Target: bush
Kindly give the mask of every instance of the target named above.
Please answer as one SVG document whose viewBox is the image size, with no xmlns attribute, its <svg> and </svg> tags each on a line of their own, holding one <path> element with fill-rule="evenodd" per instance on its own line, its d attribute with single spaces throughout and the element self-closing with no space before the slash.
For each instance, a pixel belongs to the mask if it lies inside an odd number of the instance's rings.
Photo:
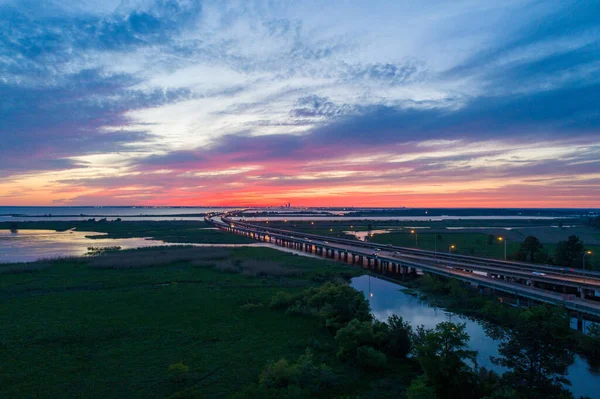
<svg viewBox="0 0 600 399">
<path fill-rule="evenodd" d="M 387 358 L 385 354 L 369 346 L 360 346 L 356 351 L 356 355 L 355 359 L 357 364 L 362 368 L 368 370 L 374 369 L 379 370 L 384 369 L 387 363 Z"/>
<path fill-rule="evenodd" d="M 302 299 L 289 309 L 291 312 L 307 313 L 315 315 L 323 319 L 327 328 L 335 332 L 344 326 L 350 321 L 355 318 L 361 321 L 372 320 L 369 304 L 362 293 L 347 285 L 328 282 L 320 287 L 306 290 L 303 294 Z"/>
<path fill-rule="evenodd" d="M 179 383 L 183 382 L 187 379 L 189 372 L 189 367 L 181 362 L 171 364 L 168 368 L 169 377 L 172 382 Z"/>
<path fill-rule="evenodd" d="M 600 324 L 594 323 L 588 327 L 587 334 L 581 337 L 580 344 L 580 349 L 593 367 L 600 367 Z"/>
<path fill-rule="evenodd" d="M 321 318 L 329 330 L 335 332 L 344 326 L 351 320 L 355 318 L 363 321 L 372 320 L 369 304 L 362 293 L 345 284 L 337 284 L 332 282 L 328 282 L 319 287 L 308 289 L 299 294 L 293 295 L 280 292 L 275 295 L 271 301 L 271 307 L 277 309 L 285 309 L 289 313 L 309 315 Z"/>
<path fill-rule="evenodd" d="M 285 390 L 289 391 L 291 387 L 297 387 L 299 394 L 303 392 L 310 393 L 316 393 L 331 386 L 333 381 L 333 375 L 330 368 L 324 364 L 315 364 L 314 357 L 310 349 L 306 349 L 305 353 L 297 359 L 296 363 L 290 363 L 284 357 L 276 362 L 269 362 L 259 377 L 259 386 L 273 390 Z"/>
<path fill-rule="evenodd" d="M 435 391 L 435 389 L 427 384 L 425 379 L 422 375 L 412 381 L 406 392 L 406 399 L 436 399 L 437 397 Z"/>
<path fill-rule="evenodd" d="M 295 372 L 293 368 L 286 359 L 282 358 L 276 362 L 269 362 L 259 377 L 259 384 L 268 387 L 282 388 L 289 385 Z"/>
<path fill-rule="evenodd" d="M 279 310 L 283 310 L 287 309 L 295 303 L 300 297 L 299 295 L 293 295 L 289 293 L 285 292 L 277 292 L 272 298 L 270 304 L 271 308 Z"/>
<path fill-rule="evenodd" d="M 369 321 L 362 322 L 356 319 L 354 319 L 338 331 L 335 337 L 335 339 L 338 344 L 338 349 L 337 356 L 342 360 L 348 360 L 355 359 L 359 347 L 364 346 L 376 346 L 376 340 L 372 323 Z"/>
<path fill-rule="evenodd" d="M 386 352 L 395 357 L 405 358 L 412 351 L 412 328 L 409 323 L 404 321 L 403 318 L 393 314 L 388 320 L 387 338 L 385 339 L 386 347 L 385 345 Z"/>
</svg>

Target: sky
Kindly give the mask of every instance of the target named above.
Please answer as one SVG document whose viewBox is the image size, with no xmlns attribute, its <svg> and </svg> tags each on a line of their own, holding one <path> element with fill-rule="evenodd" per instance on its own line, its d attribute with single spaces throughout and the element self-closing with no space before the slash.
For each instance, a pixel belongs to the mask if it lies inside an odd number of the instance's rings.
<svg viewBox="0 0 600 399">
<path fill-rule="evenodd" d="M 256 206 L 261 205 L 406 207 L 600 207 L 600 1 L 359 0 L 236 0 L 0 0 L 0 205 L 217 205 Z"/>
</svg>

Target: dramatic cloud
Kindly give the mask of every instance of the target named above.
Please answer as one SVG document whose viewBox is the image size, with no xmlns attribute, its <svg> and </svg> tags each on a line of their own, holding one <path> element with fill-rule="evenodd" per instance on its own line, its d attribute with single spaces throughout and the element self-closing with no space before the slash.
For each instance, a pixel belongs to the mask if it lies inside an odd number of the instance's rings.
<svg viewBox="0 0 600 399">
<path fill-rule="evenodd" d="M 600 187 L 600 37 L 600 7 L 596 2 L 508 1 L 496 4 L 470 1 L 283 1 L 149 0 L 92 2 L 0 0 L 0 204 L 262 204 L 408 206 L 530 206 L 597 207 Z"/>
</svg>

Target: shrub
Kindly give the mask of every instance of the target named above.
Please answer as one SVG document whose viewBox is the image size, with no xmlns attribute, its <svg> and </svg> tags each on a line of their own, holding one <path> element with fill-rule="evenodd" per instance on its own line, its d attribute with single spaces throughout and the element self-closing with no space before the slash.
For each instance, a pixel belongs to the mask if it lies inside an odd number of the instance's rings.
<svg viewBox="0 0 600 399">
<path fill-rule="evenodd" d="M 285 292 L 277 292 L 272 298 L 270 303 L 270 307 L 274 309 L 280 310 L 287 309 L 295 302 L 299 299 L 299 295 L 293 295 L 289 293 Z"/>
<path fill-rule="evenodd" d="M 593 367 L 600 367 L 600 324 L 593 323 L 588 328 L 587 334 L 581 338 L 580 345 L 580 349 Z"/>
<path fill-rule="evenodd" d="M 320 287 L 311 291 L 307 299 L 307 303 L 310 308 L 315 310 L 325 321 L 326 327 L 335 331 L 347 324 L 351 320 L 355 318 L 362 321 L 371 320 L 371 317 L 369 305 L 362 293 L 347 285 L 327 283 Z"/>
<path fill-rule="evenodd" d="M 351 320 L 355 318 L 363 321 L 372 320 L 369 304 L 362 293 L 345 284 L 337 284 L 329 282 L 317 288 L 311 288 L 304 291 L 300 294 L 294 295 L 279 293 L 272 298 L 271 307 L 281 309 L 287 309 L 288 313 L 304 314 L 319 317 L 324 321 L 326 327 L 334 332 L 344 326 Z"/>
<path fill-rule="evenodd" d="M 386 351 L 393 356 L 397 357 L 404 358 L 412 351 L 412 328 L 409 323 L 404 321 L 403 318 L 393 314 L 388 320 L 387 339 L 385 340 L 386 344 Z"/>
<path fill-rule="evenodd" d="M 295 363 L 290 363 L 284 358 L 280 359 L 276 362 L 269 362 L 260 375 L 259 380 L 259 385 L 265 388 L 275 390 L 287 390 L 287 393 L 291 389 L 300 393 L 305 392 L 310 393 L 314 393 L 318 392 L 322 389 L 330 387 L 333 381 L 331 369 L 323 363 L 319 365 L 315 364 L 313 355 L 309 348 L 305 353 L 299 357 Z"/>
<path fill-rule="evenodd" d="M 335 339 L 338 344 L 338 349 L 337 356 L 342 360 L 346 360 L 355 359 L 358 348 L 367 345 L 375 345 L 376 341 L 373 329 L 372 323 L 368 321 L 362 322 L 356 319 L 355 318 L 337 332 Z"/>
<path fill-rule="evenodd" d="M 269 362 L 259 377 L 259 383 L 267 387 L 283 388 L 289 385 L 295 372 L 292 366 L 284 357 L 275 362 Z"/>
<path fill-rule="evenodd" d="M 361 368 L 366 369 L 372 369 L 379 370 L 385 368 L 387 363 L 387 359 L 386 355 L 370 346 L 360 346 L 356 351 L 356 362 Z"/>
<path fill-rule="evenodd" d="M 424 377 L 420 376 L 412 381 L 406 392 L 406 399 L 435 399 L 437 398 L 434 387 L 428 386 Z"/>
<path fill-rule="evenodd" d="M 169 379 L 170 378 L 172 382 L 179 383 L 183 382 L 187 379 L 189 372 L 189 367 L 181 362 L 171 364 L 168 368 Z"/>
</svg>

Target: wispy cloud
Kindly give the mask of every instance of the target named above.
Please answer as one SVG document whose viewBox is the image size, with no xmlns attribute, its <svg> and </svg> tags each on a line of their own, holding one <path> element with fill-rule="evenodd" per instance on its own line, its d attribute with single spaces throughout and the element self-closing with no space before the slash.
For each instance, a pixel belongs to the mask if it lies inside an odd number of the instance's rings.
<svg viewBox="0 0 600 399">
<path fill-rule="evenodd" d="M 461 205 L 597 206 L 600 150 L 600 50 L 599 6 L 593 2 L 509 1 L 495 4 L 470 1 L 333 2 L 151 0 L 91 2 L 1 0 L 0 9 L 0 202 L 19 204 L 53 203 L 190 204 L 203 202 L 268 204 L 291 200 L 296 203 L 350 205 Z M 529 200 L 526 188 L 533 183 L 546 200 Z"/>
</svg>

